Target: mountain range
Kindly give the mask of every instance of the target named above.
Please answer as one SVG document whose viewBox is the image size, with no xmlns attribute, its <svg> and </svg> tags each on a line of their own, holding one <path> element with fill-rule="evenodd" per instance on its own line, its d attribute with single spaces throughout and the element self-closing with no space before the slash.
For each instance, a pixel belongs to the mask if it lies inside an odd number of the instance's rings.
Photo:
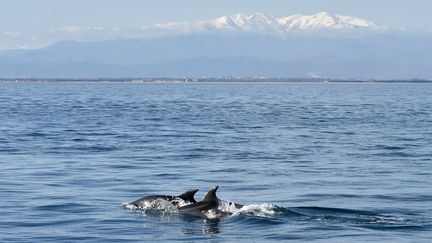
<svg viewBox="0 0 432 243">
<path fill-rule="evenodd" d="M 9 50 L 0 52 L 0 78 L 98 78 L 151 77 L 222 77 L 226 76 L 243 77 L 291 77 L 358 78 L 392 79 L 421 78 L 432 79 L 432 65 L 429 60 L 432 55 L 432 36 L 425 34 L 416 34 L 390 30 L 371 21 L 344 15 L 334 15 L 324 12 L 309 16 L 294 15 L 280 18 L 275 18 L 261 13 L 251 14 L 238 14 L 204 21 L 163 23 L 143 28 L 128 35 L 118 30 L 118 36 L 111 34 L 112 40 L 103 35 L 100 40 L 85 41 L 73 40 L 60 41 L 47 47 L 29 50 Z M 98 28 L 99 33 L 104 32 Z"/>
<path fill-rule="evenodd" d="M 250 33 L 269 34 L 283 36 L 295 31 L 338 30 L 370 29 L 369 30 L 380 28 L 376 24 L 370 21 L 349 16 L 337 15 L 333 15 L 326 12 L 320 12 L 311 16 L 295 15 L 280 18 L 276 18 L 262 13 L 249 14 L 238 14 L 230 16 L 224 16 L 213 20 L 189 22 L 175 22 L 158 24 L 144 29 L 150 33 L 153 31 L 167 34 L 180 33 L 186 34 L 197 33 L 212 33 L 216 31 L 223 32 L 235 32 Z"/>
</svg>

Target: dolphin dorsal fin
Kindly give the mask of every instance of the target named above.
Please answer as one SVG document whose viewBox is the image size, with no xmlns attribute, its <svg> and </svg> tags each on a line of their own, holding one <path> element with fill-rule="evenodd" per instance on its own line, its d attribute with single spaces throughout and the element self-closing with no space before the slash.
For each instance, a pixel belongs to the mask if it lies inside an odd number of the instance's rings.
<svg viewBox="0 0 432 243">
<path fill-rule="evenodd" d="M 217 201 L 218 199 L 216 195 L 216 192 L 218 188 L 218 186 L 214 186 L 216 187 L 211 188 L 207 193 L 202 201 L 207 201 L 205 202 L 212 201 Z"/>
<path fill-rule="evenodd" d="M 195 201 L 194 196 L 199 189 L 193 189 L 189 190 L 178 196 L 180 198 L 186 201 L 193 202 L 191 203 L 196 203 L 196 199 Z"/>
</svg>

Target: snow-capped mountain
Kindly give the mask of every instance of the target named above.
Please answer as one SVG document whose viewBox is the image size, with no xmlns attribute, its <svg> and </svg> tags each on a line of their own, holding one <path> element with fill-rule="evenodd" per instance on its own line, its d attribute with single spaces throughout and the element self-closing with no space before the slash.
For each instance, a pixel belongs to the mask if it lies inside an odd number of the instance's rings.
<svg viewBox="0 0 432 243">
<path fill-rule="evenodd" d="M 215 19 L 186 22 L 176 22 L 160 23 L 148 26 L 124 28 L 93 26 L 65 26 L 57 28 L 41 29 L 36 29 L 23 32 L 8 32 L 0 33 L 0 49 L 32 49 L 50 45 L 61 40 L 90 41 L 98 41 L 118 38 L 139 39 L 166 37 L 173 37 L 181 35 L 198 34 L 254 34 L 277 37 L 289 37 L 292 33 L 299 34 L 304 33 L 310 35 L 334 35 L 367 34 L 377 32 L 385 32 L 386 28 L 377 25 L 371 21 L 343 15 L 336 15 L 325 12 L 321 12 L 313 15 L 295 15 L 278 18 L 261 13 L 249 14 L 238 14 L 227 16 L 223 16 Z"/>
<path fill-rule="evenodd" d="M 309 16 L 295 15 L 277 19 L 278 23 L 283 26 L 287 29 L 304 29 L 302 30 L 311 29 L 345 29 L 368 28 L 374 28 L 378 26 L 371 21 L 353 17 L 349 16 L 339 15 L 332 15 L 326 12 L 321 12 L 314 15 Z"/>
<path fill-rule="evenodd" d="M 161 23 L 146 29 L 151 30 L 167 31 L 185 33 L 202 32 L 227 31 L 247 32 L 269 34 L 285 34 L 294 31 L 303 31 L 326 30 L 336 31 L 341 30 L 368 29 L 374 29 L 378 26 L 372 21 L 353 17 L 335 14 L 335 15 L 325 12 L 320 12 L 313 15 L 294 15 L 280 18 L 276 18 L 262 13 L 249 14 L 239 14 L 220 17 L 216 19 L 192 22 L 181 22 Z"/>
<path fill-rule="evenodd" d="M 119 30 L 100 28 L 67 28 L 34 34 L 34 36 L 56 36 L 48 41 L 61 39 L 67 40 L 39 49 L 0 52 L 0 78 L 36 77 L 41 78 L 52 78 L 147 77 L 217 77 L 224 76 L 247 77 L 304 77 L 355 78 L 399 79 L 404 78 L 432 78 L 432 64 L 429 60 L 432 55 L 432 36 L 388 31 L 370 21 L 342 15 L 333 15 L 324 12 L 309 16 L 298 15 L 276 18 L 260 13 L 250 15 L 240 14 L 209 20 L 184 23 L 171 23 L 159 24 L 149 28 Z"/>
</svg>

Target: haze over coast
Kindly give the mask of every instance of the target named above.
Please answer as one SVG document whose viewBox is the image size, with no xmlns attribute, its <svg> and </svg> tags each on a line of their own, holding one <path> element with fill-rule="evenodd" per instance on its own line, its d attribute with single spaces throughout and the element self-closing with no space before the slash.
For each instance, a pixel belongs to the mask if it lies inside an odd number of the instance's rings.
<svg viewBox="0 0 432 243">
<path fill-rule="evenodd" d="M 229 77 L 241 78 L 250 77 L 281 78 L 366 79 L 432 79 L 432 64 L 429 59 L 432 54 L 432 35 L 426 31 L 419 32 L 387 27 L 373 21 L 359 17 L 322 11 L 311 15 L 294 15 L 275 17 L 261 12 L 249 14 L 241 13 L 208 20 L 169 22 L 159 23 L 139 28 L 114 29 L 98 27 L 65 27 L 39 31 L 29 35 L 48 46 L 28 49 L 8 50 L 0 51 L 0 78 L 91 78 L 172 77 L 202 78 Z M 3 33 L 3 38 L 18 38 L 26 33 Z"/>
</svg>

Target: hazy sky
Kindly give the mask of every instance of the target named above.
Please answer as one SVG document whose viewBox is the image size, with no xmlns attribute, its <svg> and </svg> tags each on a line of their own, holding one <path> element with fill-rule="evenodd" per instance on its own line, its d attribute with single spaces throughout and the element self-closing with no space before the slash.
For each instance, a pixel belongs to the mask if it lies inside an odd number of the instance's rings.
<svg viewBox="0 0 432 243">
<path fill-rule="evenodd" d="M 231 15 L 239 13 L 252 13 L 261 12 L 276 17 L 282 17 L 296 14 L 309 15 L 324 11 L 336 14 L 348 15 L 372 21 L 381 26 L 393 28 L 432 32 L 432 0 L 156 0 L 152 1 L 142 0 L 0 0 L 0 50 L 37 48 L 49 45 L 61 40 L 97 40 L 123 37 L 124 33 L 131 33 L 142 27 L 147 27 L 156 23 L 202 20 L 207 20 L 226 15 Z"/>
<path fill-rule="evenodd" d="M 276 17 L 280 17 L 295 14 L 311 14 L 321 11 L 350 15 L 371 20 L 381 25 L 392 27 L 403 27 L 420 29 L 425 28 L 432 28 L 432 0 L 426 0 L 156 0 L 152 1 L 142 0 L 0 0 L 0 31 L 21 31 L 42 28 L 55 28 L 68 26 L 105 27 L 140 27 L 150 25 L 158 22 L 209 19 L 242 12 L 247 13 L 262 12 Z"/>
</svg>

